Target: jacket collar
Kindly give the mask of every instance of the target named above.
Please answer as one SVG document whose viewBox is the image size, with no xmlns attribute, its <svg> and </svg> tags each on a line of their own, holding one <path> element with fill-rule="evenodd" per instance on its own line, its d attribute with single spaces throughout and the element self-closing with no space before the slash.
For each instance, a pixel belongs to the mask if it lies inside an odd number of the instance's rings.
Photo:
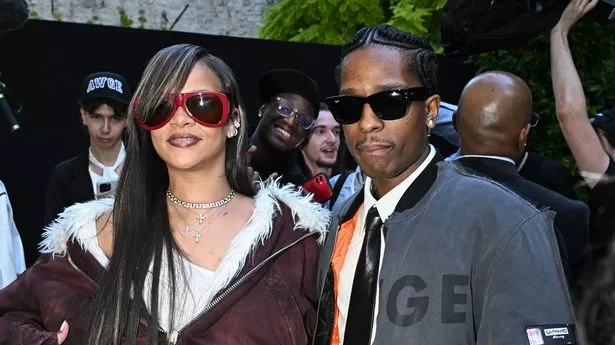
<svg viewBox="0 0 615 345">
<path fill-rule="evenodd" d="M 406 191 L 398 203 L 395 209 L 395 212 L 402 212 L 415 206 L 427 193 L 437 178 L 438 163 L 444 160 L 442 157 L 437 151 L 436 154 L 424 170 L 410 186 Z M 363 204 L 364 198 L 364 186 L 356 195 L 347 210 L 341 218 L 339 224 L 342 224 L 352 219 L 359 208 Z"/>
<path fill-rule="evenodd" d="M 76 159 L 76 163 L 73 167 L 72 172 L 72 178 L 78 180 L 89 179 L 89 151 L 87 151 L 78 155 Z"/>
<path fill-rule="evenodd" d="M 506 177 L 511 178 L 520 177 L 514 164 L 501 160 L 484 157 L 485 158 L 477 157 L 468 157 L 466 158 L 458 158 L 456 162 L 467 168 L 468 168 L 482 175 L 486 175 L 495 179 Z"/>
<path fill-rule="evenodd" d="M 239 273 L 263 260 L 274 250 L 280 246 L 287 245 L 307 232 L 316 233 L 319 237 L 319 243 L 323 242 L 329 221 L 329 211 L 319 205 L 311 201 L 311 196 L 306 196 L 292 187 L 279 185 L 278 180 L 270 183 L 261 183 L 261 187 L 255 198 L 255 206 L 252 216 L 245 227 L 235 237 L 231 242 L 224 257 L 216 270 L 215 279 L 211 282 L 212 287 L 209 291 L 210 299 L 235 280 Z M 39 246 L 41 253 L 62 256 L 69 254 L 69 259 L 92 280 L 96 281 L 101 267 L 90 253 L 97 245 L 96 228 L 96 219 L 102 215 L 112 211 L 114 199 L 107 198 L 74 205 L 66 209 L 55 221 L 45 228 L 42 241 Z M 282 213 L 283 208 L 289 208 L 288 222 L 283 220 L 274 222 L 274 215 Z M 280 232 L 289 232 L 285 227 L 289 225 L 293 226 L 293 235 L 283 237 Z M 82 258 L 79 252 L 84 253 L 87 258 Z M 284 243 L 277 243 L 279 238 L 283 239 Z"/>
<path fill-rule="evenodd" d="M 443 161 L 442 156 L 438 153 L 436 153 L 432 160 L 425 169 L 410 186 L 406 191 L 398 203 L 395 209 L 395 212 L 402 212 L 413 207 L 424 197 L 435 182 L 437 175 L 438 168 L 437 163 Z"/>
</svg>

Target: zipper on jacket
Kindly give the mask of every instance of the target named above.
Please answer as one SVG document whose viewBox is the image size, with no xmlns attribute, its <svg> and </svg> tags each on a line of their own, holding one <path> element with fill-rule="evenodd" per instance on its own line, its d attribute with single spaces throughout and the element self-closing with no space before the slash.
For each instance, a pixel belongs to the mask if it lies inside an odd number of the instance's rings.
<svg viewBox="0 0 615 345">
<path fill-rule="evenodd" d="M 69 264 L 80 274 L 93 284 L 94 286 L 99 287 L 97 283 L 75 264 L 71 257 L 69 253 L 66 253 L 67 256 Z M 139 323 L 146 327 L 149 327 L 149 325 L 144 319 L 140 318 Z M 166 331 L 160 327 L 158 329 L 159 332 L 166 334 Z"/>
<path fill-rule="evenodd" d="M 169 345 L 175 345 L 177 341 L 178 336 L 178 332 L 176 331 L 174 331 L 170 333 L 168 339 Z"/>
<path fill-rule="evenodd" d="M 248 272 L 234 283 L 227 289 L 221 294 L 209 303 L 201 313 L 200 313 L 183 327 L 170 333 L 169 337 L 169 341 L 171 342 L 171 337 L 175 333 L 175 341 L 177 341 L 178 336 L 183 330 L 189 326 L 194 322 L 199 319 L 203 316 L 214 307 L 222 300 L 232 292 L 240 285 L 256 272 L 260 270 L 264 265 L 277 257 L 288 249 L 292 247 L 307 238 L 317 234 L 318 233 L 308 233 L 290 244 L 282 248 L 264 260 Z M 169 343 L 173 345 L 176 343 Z"/>
</svg>

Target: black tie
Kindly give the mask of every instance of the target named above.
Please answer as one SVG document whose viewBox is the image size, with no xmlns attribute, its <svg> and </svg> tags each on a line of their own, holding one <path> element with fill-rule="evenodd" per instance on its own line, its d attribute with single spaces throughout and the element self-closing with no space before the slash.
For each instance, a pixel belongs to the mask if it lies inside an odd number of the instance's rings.
<svg viewBox="0 0 615 345">
<path fill-rule="evenodd" d="M 373 321 L 375 316 L 374 311 L 378 279 L 381 245 L 381 236 L 383 223 L 379 216 L 377 208 L 374 206 L 368 211 L 365 223 L 365 235 L 356 269 L 352 287 L 350 302 L 344 336 L 344 344 L 351 345 L 366 345 L 370 344 Z"/>
</svg>

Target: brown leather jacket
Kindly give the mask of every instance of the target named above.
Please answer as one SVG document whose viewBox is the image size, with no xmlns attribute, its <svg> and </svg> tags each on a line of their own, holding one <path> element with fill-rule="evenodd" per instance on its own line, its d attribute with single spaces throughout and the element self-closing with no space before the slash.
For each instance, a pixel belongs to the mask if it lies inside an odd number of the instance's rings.
<svg viewBox="0 0 615 345">
<path fill-rule="evenodd" d="M 309 344 L 312 340 L 316 319 L 317 296 L 315 282 L 319 246 L 328 222 L 328 212 L 290 189 L 272 185 L 262 188 L 256 197 L 256 207 L 253 220 L 254 242 L 265 240 L 245 253 L 243 264 L 230 282 L 216 293 L 207 308 L 194 320 L 176 333 L 162 335 L 172 344 L 196 345 L 201 344 L 281 344 Z M 88 321 L 84 317 L 90 296 L 96 287 L 96 282 L 105 270 L 88 250 L 87 234 L 82 234 L 84 225 L 112 206 L 112 200 L 98 201 L 69 207 L 59 223 L 48 227 L 42 246 L 42 254 L 38 261 L 13 283 L 0 292 L 0 344 L 57 345 L 56 333 L 64 319 L 71 325 L 65 345 L 85 344 Z M 138 344 L 145 344 L 145 338 L 141 336 Z M 84 214 L 92 219 L 83 221 Z M 92 210 L 83 212 L 89 206 Z"/>
</svg>

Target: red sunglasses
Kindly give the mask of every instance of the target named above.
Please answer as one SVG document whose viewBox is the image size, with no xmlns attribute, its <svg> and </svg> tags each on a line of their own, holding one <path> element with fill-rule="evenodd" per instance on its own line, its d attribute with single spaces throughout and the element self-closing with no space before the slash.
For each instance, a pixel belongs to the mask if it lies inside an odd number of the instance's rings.
<svg viewBox="0 0 615 345">
<path fill-rule="evenodd" d="M 204 126 L 211 127 L 221 127 L 227 122 L 229 114 L 230 105 L 226 94 L 219 92 L 201 92 L 193 92 L 174 94 L 168 95 L 156 109 L 151 117 L 144 121 L 140 114 L 136 114 L 136 118 L 139 124 L 146 130 L 155 130 L 160 128 L 169 122 L 179 107 L 181 107 L 198 123 Z M 136 111 L 138 100 L 137 99 L 134 106 Z"/>
</svg>

